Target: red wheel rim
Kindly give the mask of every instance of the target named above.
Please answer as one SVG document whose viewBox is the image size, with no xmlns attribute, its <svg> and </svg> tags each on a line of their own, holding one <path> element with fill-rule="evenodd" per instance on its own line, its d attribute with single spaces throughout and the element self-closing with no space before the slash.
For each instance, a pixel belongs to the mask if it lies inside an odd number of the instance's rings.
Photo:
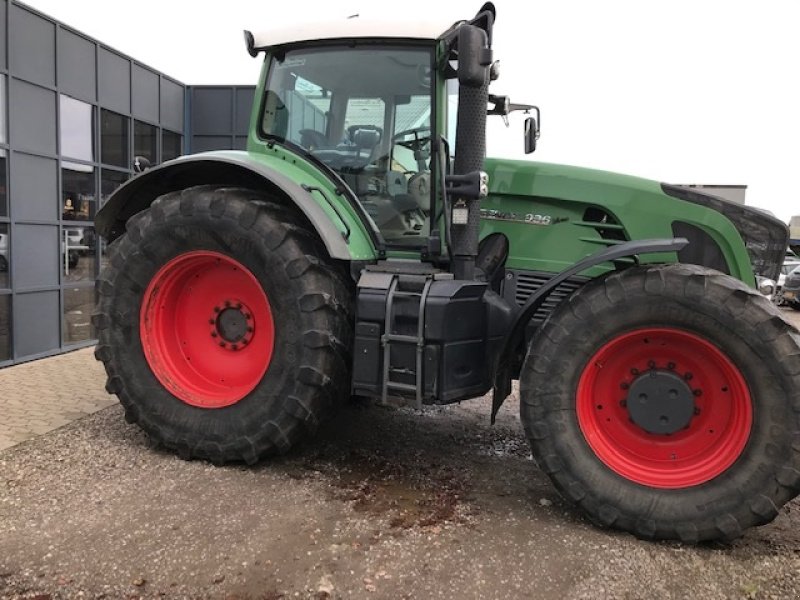
<svg viewBox="0 0 800 600">
<path fill-rule="evenodd" d="M 631 481 L 655 488 L 677 489 L 699 485 L 718 476 L 728 469 L 741 454 L 749 438 L 752 422 L 752 404 L 748 387 L 740 371 L 719 348 L 695 334 L 672 328 L 646 328 L 620 335 L 604 345 L 589 360 L 579 380 L 577 392 L 577 419 L 585 439 L 598 458 L 613 471 Z M 677 375 L 687 384 L 694 402 L 693 414 L 685 427 L 670 434 L 650 433 L 632 419 L 628 394 L 639 377 L 647 376 L 652 371 Z"/>
<path fill-rule="evenodd" d="M 251 392 L 262 379 L 270 363 L 274 345 L 274 323 L 268 299 L 261 285 L 252 273 L 240 263 L 220 253 L 208 251 L 192 251 L 172 259 L 157 272 L 146 289 L 140 313 L 140 337 L 145 357 L 152 371 L 161 384 L 180 400 L 195 407 L 220 408 L 234 404 Z"/>
</svg>

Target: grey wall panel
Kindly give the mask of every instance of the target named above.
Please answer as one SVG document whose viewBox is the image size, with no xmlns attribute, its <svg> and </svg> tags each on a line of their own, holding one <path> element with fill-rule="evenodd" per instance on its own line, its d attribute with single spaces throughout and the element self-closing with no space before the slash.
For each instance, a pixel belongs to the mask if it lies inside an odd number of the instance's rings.
<svg viewBox="0 0 800 600">
<path fill-rule="evenodd" d="M 89 40 L 60 28 L 58 35 L 57 53 L 58 75 L 58 83 L 61 91 L 76 98 L 92 102 L 96 100 L 96 78 L 95 57 L 96 45 Z"/>
<path fill-rule="evenodd" d="M 233 150 L 246 150 L 247 139 L 246 137 L 236 136 L 233 142 Z"/>
<path fill-rule="evenodd" d="M 103 48 L 98 48 L 98 99 L 101 106 L 121 113 L 130 113 L 130 89 L 131 68 L 130 61 Z"/>
<path fill-rule="evenodd" d="M 13 315 L 15 323 L 14 338 L 17 354 L 20 357 L 35 355 L 59 348 L 60 343 L 59 326 L 59 291 L 48 291 L 17 295 L 14 300 Z"/>
<path fill-rule="evenodd" d="M 11 208 L 14 219 L 18 221 L 56 221 L 59 217 L 59 204 L 57 186 L 57 162 L 53 160 L 19 153 L 14 153 L 12 157 L 10 178 L 11 200 Z"/>
<path fill-rule="evenodd" d="M 192 112 L 191 117 L 193 135 L 231 135 L 233 127 L 233 88 L 192 88 L 191 108 Z"/>
<path fill-rule="evenodd" d="M 184 98 L 185 88 L 181 85 L 175 83 L 169 80 L 162 78 L 161 87 L 161 122 L 162 126 L 173 131 L 182 133 L 184 128 Z"/>
<path fill-rule="evenodd" d="M 9 8 L 10 69 L 14 75 L 39 83 L 54 86 L 55 82 L 55 25 L 51 22 L 44 19 L 13 3 Z"/>
<path fill-rule="evenodd" d="M 57 226 L 16 224 L 13 231 L 13 247 L 12 258 L 14 269 L 14 286 L 17 291 L 33 288 L 58 285 L 59 269 L 59 235 Z M 58 329 L 56 324 L 56 334 Z"/>
<path fill-rule="evenodd" d="M 133 87 L 132 100 L 132 110 L 134 117 L 157 123 L 159 119 L 159 76 L 154 72 L 134 64 L 132 72 L 132 83 Z"/>
<path fill-rule="evenodd" d="M 255 88 L 254 87 L 236 88 L 236 113 L 235 134 L 247 136 L 249 129 L 249 122 Z"/>
<path fill-rule="evenodd" d="M 191 142 L 191 152 L 195 153 L 212 150 L 228 150 L 233 149 L 231 136 L 193 136 Z"/>
<path fill-rule="evenodd" d="M 14 149 L 41 153 L 56 154 L 56 95 L 52 91 L 20 81 L 12 79 L 9 83 L 9 115 L 10 143 Z"/>
<path fill-rule="evenodd" d="M 5 68 L 7 64 L 6 48 L 6 44 L 5 42 L 7 33 L 6 24 L 6 8 L 7 4 L 6 0 L 0 0 L 0 41 L 3 41 L 0 44 L 0 68 Z"/>
</svg>

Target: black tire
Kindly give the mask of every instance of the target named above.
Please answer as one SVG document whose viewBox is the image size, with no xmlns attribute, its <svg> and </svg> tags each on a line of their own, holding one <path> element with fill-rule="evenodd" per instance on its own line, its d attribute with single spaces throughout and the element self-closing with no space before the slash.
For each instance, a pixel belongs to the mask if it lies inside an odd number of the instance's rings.
<svg viewBox="0 0 800 600">
<path fill-rule="evenodd" d="M 795 301 L 791 301 L 788 303 L 791 308 L 797 311 L 800 311 L 800 302 Z"/>
<path fill-rule="evenodd" d="M 647 268 L 633 268 L 587 284 L 554 312 L 532 342 L 520 376 L 521 418 L 538 464 L 548 474 L 560 492 L 599 525 L 624 530 L 644 539 L 676 539 L 687 543 L 734 539 L 749 527 L 770 522 L 778 513 L 778 508 L 800 493 L 800 445 L 792 446 L 800 433 L 800 353 L 798 333 L 765 297 L 729 276 L 694 265 L 672 265 Z M 707 481 L 670 490 L 642 484 L 613 471 L 591 447 L 579 424 L 579 383 L 585 369 L 601 370 L 595 358 L 611 339 L 626 339 L 638 328 L 675 328 L 711 343 L 728 356 L 746 383 L 752 408 L 752 425 L 745 432 L 745 444 L 733 463 Z M 618 385 L 603 401 L 627 406 Z"/>
<path fill-rule="evenodd" d="M 316 430 L 321 420 L 349 393 L 352 334 L 353 288 L 343 268 L 329 259 L 326 250 L 312 228 L 293 210 L 273 202 L 264 194 L 249 190 L 200 186 L 164 195 L 128 221 L 126 234 L 109 246 L 109 263 L 98 280 L 99 303 L 93 321 L 99 335 L 95 356 L 104 363 L 108 378 L 106 389 L 120 398 L 128 422 L 139 424 L 153 440 L 185 458 L 203 458 L 218 463 L 241 460 L 251 464 L 269 454 L 285 451 Z M 266 372 L 250 393 L 234 404 L 220 408 L 200 408 L 179 400 L 161 384 L 147 362 L 140 335 L 140 312 L 146 288 L 161 267 L 180 254 L 204 250 L 228 255 L 250 270 L 266 293 L 274 318 L 274 350 Z"/>
</svg>

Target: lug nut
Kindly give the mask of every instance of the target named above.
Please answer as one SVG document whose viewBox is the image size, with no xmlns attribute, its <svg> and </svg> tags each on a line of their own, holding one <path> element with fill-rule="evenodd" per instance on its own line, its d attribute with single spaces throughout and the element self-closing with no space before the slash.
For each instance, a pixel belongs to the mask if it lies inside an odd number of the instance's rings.
<svg viewBox="0 0 800 600">
<path fill-rule="evenodd" d="M 673 362 L 669 362 L 667 365 L 667 368 L 670 370 L 674 370 L 676 366 L 677 365 Z"/>
<path fill-rule="evenodd" d="M 219 307 L 215 306 L 214 308 L 214 312 L 217 313 L 218 313 L 222 310 Z"/>
<path fill-rule="evenodd" d="M 693 390 L 693 395 L 697 397 L 701 396 L 702 394 L 702 390 L 700 389 L 697 389 Z"/>
<path fill-rule="evenodd" d="M 629 388 L 629 384 L 628 383 L 623 381 L 620 385 L 621 389 L 625 390 Z"/>
<path fill-rule="evenodd" d="M 224 348 L 226 346 L 225 342 L 221 341 L 219 342 L 219 346 Z"/>
<path fill-rule="evenodd" d="M 236 305 L 236 309 L 240 310 L 242 309 L 242 305 L 241 303 L 237 303 Z"/>
<path fill-rule="evenodd" d="M 626 399 L 621 399 L 619 403 L 621 407 L 625 408 L 627 406 L 627 402 Z"/>
<path fill-rule="evenodd" d="M 211 332 L 211 337 L 214 338 L 218 337 L 218 334 L 215 332 Z"/>
<path fill-rule="evenodd" d="M 209 321 L 208 321 L 210 325 L 214 325 L 215 324 L 215 320 L 213 319 L 209 319 Z"/>
<path fill-rule="evenodd" d="M 687 372 L 684 376 L 684 379 L 688 381 L 692 379 L 693 377 L 692 373 L 691 372 Z"/>
<path fill-rule="evenodd" d="M 233 344 L 231 347 L 234 351 L 238 350 L 238 348 L 237 344 Z"/>
<path fill-rule="evenodd" d="M 695 407 L 694 410 L 694 415 L 698 415 L 702 412 L 701 411 L 699 407 Z"/>
<path fill-rule="evenodd" d="M 651 360 L 649 361 L 648 362 L 648 366 L 650 369 L 654 369 L 656 366 L 656 365 L 655 361 Z"/>
<path fill-rule="evenodd" d="M 632 368 L 631 370 L 630 368 L 630 373 L 635 376 L 639 374 L 639 370 L 636 368 Z"/>
</svg>

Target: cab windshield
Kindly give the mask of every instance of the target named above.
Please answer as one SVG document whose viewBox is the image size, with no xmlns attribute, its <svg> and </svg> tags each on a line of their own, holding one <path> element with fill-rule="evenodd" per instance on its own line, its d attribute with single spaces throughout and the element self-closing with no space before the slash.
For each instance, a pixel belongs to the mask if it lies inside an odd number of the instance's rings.
<svg viewBox="0 0 800 600">
<path fill-rule="evenodd" d="M 262 132 L 268 137 L 297 146 L 338 173 L 357 196 L 389 244 L 418 246 L 426 244 L 430 229 L 431 191 L 431 119 L 432 97 L 431 77 L 432 49 L 392 47 L 381 45 L 293 50 L 272 59 L 263 103 Z"/>
</svg>

